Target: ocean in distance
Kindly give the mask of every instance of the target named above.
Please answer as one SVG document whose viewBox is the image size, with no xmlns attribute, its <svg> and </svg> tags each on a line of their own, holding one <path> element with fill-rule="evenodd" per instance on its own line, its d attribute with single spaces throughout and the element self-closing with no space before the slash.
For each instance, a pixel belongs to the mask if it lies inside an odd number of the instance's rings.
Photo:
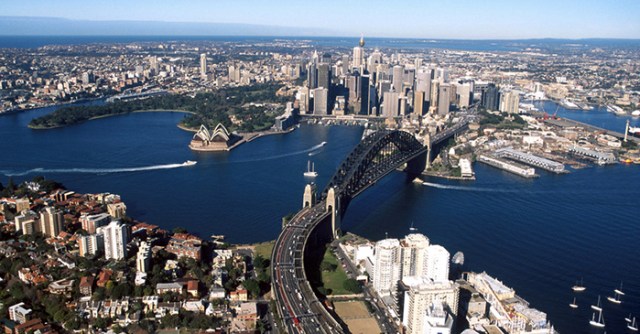
<svg viewBox="0 0 640 334">
<path fill-rule="evenodd" d="M 640 50 L 640 40 L 628 39 L 534 39 L 512 40 L 474 40 L 411 38 L 386 38 L 365 36 L 367 48 L 418 50 L 423 49 L 445 49 L 475 51 L 522 51 L 528 48 L 540 48 L 550 50 L 577 50 L 595 48 L 618 48 Z M 0 35 L 0 48 L 36 48 L 48 45 L 80 45 L 96 43 L 168 42 L 182 41 L 195 42 L 217 41 L 248 42 L 264 42 L 280 40 L 309 41 L 309 44 L 318 47 L 342 47 L 351 48 L 358 43 L 359 36 L 347 37 L 297 37 L 275 36 L 18 36 Z"/>
<path fill-rule="evenodd" d="M 625 333 L 624 317 L 631 313 L 640 315 L 640 275 L 638 238 L 640 234 L 640 168 L 636 165 L 621 165 L 580 169 L 566 175 L 556 175 L 541 171 L 541 177 L 534 180 L 523 179 L 481 164 L 474 164 L 478 180 L 474 182 L 458 182 L 428 179 L 426 185 L 413 184 L 401 173 L 392 173 L 352 202 L 343 221 L 344 229 L 375 240 L 388 236 L 400 238 L 407 234 L 412 223 L 434 243 L 443 245 L 452 253 L 462 250 L 465 254 L 465 270 L 486 271 L 504 281 L 537 308 L 546 312 L 560 333 L 603 333 L 587 325 L 591 315 L 589 305 L 595 302 L 599 294 L 605 297 L 623 281 L 626 294 L 620 306 L 603 301 L 608 333 Z M 232 152 L 217 154 L 193 153 L 186 146 L 192 135 L 174 126 L 184 115 L 180 113 L 141 113 L 100 119 L 69 127 L 49 130 L 32 130 L 25 127 L 31 118 L 54 111 L 55 106 L 0 117 L 0 149 L 3 153 L 0 163 L 0 182 L 6 183 L 9 174 L 18 182 L 40 175 L 61 181 L 71 189 L 81 192 L 108 192 L 120 194 L 134 218 L 169 229 L 180 225 L 205 237 L 213 234 L 225 234 L 231 243 L 246 243 L 274 239 L 279 234 L 281 217 L 300 208 L 305 180 L 302 174 L 308 160 L 314 161 L 319 174 L 317 181 L 321 190 L 341 161 L 360 140 L 362 128 L 346 126 L 302 126 L 291 134 L 268 136 L 240 146 Z M 558 109 L 558 115 L 619 131 L 628 118 L 637 126 L 638 118 L 619 117 L 600 109 L 587 112 Z M 584 277 L 587 290 L 577 296 L 578 310 L 568 308 L 574 295 L 569 287 L 580 277 Z M 539 102 L 551 114 L 557 109 L 553 102 Z M 186 160 L 196 160 L 199 164 L 189 167 L 179 165 Z"/>
</svg>

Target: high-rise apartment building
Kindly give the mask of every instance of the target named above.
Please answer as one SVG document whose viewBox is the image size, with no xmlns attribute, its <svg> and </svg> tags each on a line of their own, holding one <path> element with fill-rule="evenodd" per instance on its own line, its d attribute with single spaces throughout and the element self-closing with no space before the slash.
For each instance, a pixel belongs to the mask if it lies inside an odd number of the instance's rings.
<svg viewBox="0 0 640 334">
<path fill-rule="evenodd" d="M 443 247 L 439 245 L 430 245 L 427 251 L 427 255 L 425 273 L 425 278 L 429 279 L 435 282 L 443 282 L 449 280 L 449 263 L 450 255 L 448 251 Z"/>
<path fill-rule="evenodd" d="M 143 241 L 140 244 L 136 257 L 136 268 L 138 272 L 148 272 L 151 268 L 151 246 L 147 242 Z"/>
<path fill-rule="evenodd" d="M 509 91 L 500 95 L 500 106 L 499 111 L 511 114 L 519 114 L 519 103 L 520 99 L 518 91 Z"/>
<path fill-rule="evenodd" d="M 127 256 L 127 251 L 126 247 L 128 242 L 128 235 L 126 226 L 116 219 L 109 224 L 100 228 L 98 233 L 102 233 L 104 237 L 105 253 L 105 258 L 117 260 L 125 259 Z"/>
<path fill-rule="evenodd" d="M 91 256 L 95 255 L 100 251 L 104 250 L 104 234 L 91 234 L 93 235 L 80 236 L 78 239 L 79 251 L 79 255 L 83 257 Z"/>
<path fill-rule="evenodd" d="M 207 73 L 207 64 L 206 53 L 205 55 L 204 53 L 200 55 L 200 75 L 203 77 L 205 77 Z"/>
<path fill-rule="evenodd" d="M 425 268 L 427 257 L 427 252 L 429 245 L 429 240 L 424 234 L 414 233 L 408 235 L 400 241 L 402 256 L 401 278 L 409 276 L 423 276 L 426 272 Z"/>
<path fill-rule="evenodd" d="M 51 237 L 55 237 L 61 232 L 63 228 L 64 218 L 62 211 L 56 209 L 52 207 L 46 207 L 40 214 L 40 231 L 46 236 Z"/>
<path fill-rule="evenodd" d="M 429 308 L 440 307 L 449 312 L 455 317 L 457 315 L 459 299 L 459 287 L 456 283 L 449 281 L 436 283 L 420 277 L 407 277 L 402 280 L 400 287 L 404 292 L 402 298 L 402 315 L 403 323 L 407 329 L 406 334 L 421 334 L 425 333 L 425 328 L 434 327 L 427 322 L 435 315 L 429 312 Z"/>
<path fill-rule="evenodd" d="M 374 250 L 375 263 L 373 275 L 373 287 L 379 294 L 383 295 L 394 294 L 397 289 L 398 281 L 400 277 L 401 265 L 401 250 L 399 241 L 396 239 L 384 239 L 376 243 Z"/>
</svg>

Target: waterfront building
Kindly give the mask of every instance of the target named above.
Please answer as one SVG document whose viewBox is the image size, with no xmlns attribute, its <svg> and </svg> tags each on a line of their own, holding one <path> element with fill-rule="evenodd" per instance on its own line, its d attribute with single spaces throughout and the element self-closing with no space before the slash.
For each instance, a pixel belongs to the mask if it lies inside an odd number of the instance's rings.
<svg viewBox="0 0 640 334">
<path fill-rule="evenodd" d="M 110 203 L 107 205 L 107 209 L 110 216 L 116 219 L 121 219 L 126 217 L 126 210 L 127 208 L 124 202 L 117 202 L 115 203 Z"/>
<path fill-rule="evenodd" d="M 380 295 L 393 295 L 397 289 L 397 283 L 400 278 L 401 264 L 401 253 L 400 244 L 397 239 L 385 239 L 375 243 L 374 254 L 374 259 L 375 257 L 373 272 L 373 287 Z"/>
<path fill-rule="evenodd" d="M 205 125 L 201 125 L 200 129 L 195 133 L 189 145 L 192 150 L 199 151 L 221 151 L 230 150 L 228 149 L 241 138 L 235 134 L 231 134 L 221 122 L 210 132 Z"/>
<path fill-rule="evenodd" d="M 314 110 L 312 114 L 322 116 L 328 115 L 328 110 L 329 96 L 327 88 L 320 87 L 313 90 L 314 104 Z"/>
<path fill-rule="evenodd" d="M 126 226 L 116 219 L 106 226 L 100 227 L 97 232 L 100 233 L 104 236 L 105 254 L 105 258 L 108 259 L 121 260 L 127 258 L 127 251 L 128 235 Z"/>
<path fill-rule="evenodd" d="M 439 85 L 437 114 L 443 116 L 449 113 L 450 108 L 451 104 L 451 99 L 452 95 L 451 92 L 452 88 L 450 84 L 444 83 Z"/>
<path fill-rule="evenodd" d="M 450 255 L 448 251 L 443 247 L 439 245 L 430 245 L 427 250 L 427 255 L 425 273 L 425 278 L 429 279 L 435 282 L 445 282 L 449 280 L 449 263 Z"/>
<path fill-rule="evenodd" d="M 136 271 L 144 273 L 150 271 L 151 267 L 151 246 L 147 242 L 143 241 L 140 244 L 136 257 Z"/>
<path fill-rule="evenodd" d="M 51 237 L 56 237 L 63 229 L 64 218 L 63 214 L 61 210 L 57 210 L 52 207 L 46 207 L 40 214 L 40 232 L 46 236 Z"/>
<path fill-rule="evenodd" d="M 426 272 L 425 268 L 427 257 L 427 252 L 429 245 L 429 240 L 424 234 L 414 233 L 408 235 L 400 241 L 402 257 L 401 279 L 408 276 L 423 276 Z"/>
</svg>

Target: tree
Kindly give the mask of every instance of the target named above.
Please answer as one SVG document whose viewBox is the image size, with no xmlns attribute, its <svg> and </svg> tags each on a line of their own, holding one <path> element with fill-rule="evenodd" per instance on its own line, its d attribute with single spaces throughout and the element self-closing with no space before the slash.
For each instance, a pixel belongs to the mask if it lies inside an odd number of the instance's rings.
<svg viewBox="0 0 640 334">
<path fill-rule="evenodd" d="M 347 280 L 343 282 L 343 287 L 344 289 L 353 293 L 360 293 L 362 292 L 362 288 L 360 284 L 357 280 L 353 279 L 347 279 Z"/>
<path fill-rule="evenodd" d="M 260 293 L 260 286 L 258 282 L 254 279 L 248 279 L 243 282 L 243 284 L 244 288 L 248 291 L 253 298 L 255 298 L 259 297 Z"/>
<path fill-rule="evenodd" d="M 321 265 L 321 269 L 322 271 L 333 272 L 337 269 L 337 265 L 329 262 L 327 261 L 322 261 Z"/>
<path fill-rule="evenodd" d="M 187 230 L 185 228 L 181 227 L 176 227 L 172 229 L 173 234 L 187 233 Z"/>
</svg>

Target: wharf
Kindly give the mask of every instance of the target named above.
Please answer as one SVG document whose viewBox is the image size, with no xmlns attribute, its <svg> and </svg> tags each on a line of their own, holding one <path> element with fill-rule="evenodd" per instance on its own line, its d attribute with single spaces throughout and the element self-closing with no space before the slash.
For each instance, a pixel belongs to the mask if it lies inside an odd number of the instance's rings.
<svg viewBox="0 0 640 334">
<path fill-rule="evenodd" d="M 507 161 L 503 159 L 489 155 L 480 155 L 477 157 L 477 161 L 482 162 L 489 165 L 523 177 L 528 178 L 534 178 L 539 176 L 535 173 L 535 169 L 530 167 L 522 166 L 522 165 Z"/>
</svg>

